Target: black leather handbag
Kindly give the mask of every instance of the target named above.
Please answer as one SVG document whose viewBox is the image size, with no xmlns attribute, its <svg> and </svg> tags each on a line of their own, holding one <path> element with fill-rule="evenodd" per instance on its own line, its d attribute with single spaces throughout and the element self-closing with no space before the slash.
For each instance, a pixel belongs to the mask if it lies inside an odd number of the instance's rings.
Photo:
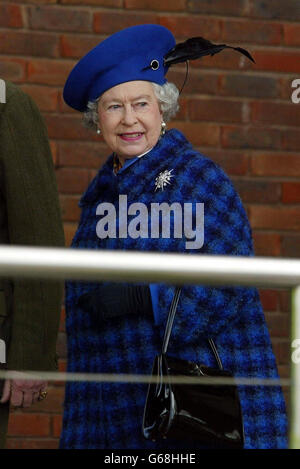
<svg viewBox="0 0 300 469">
<path fill-rule="evenodd" d="M 153 441 L 163 438 L 195 441 L 204 446 L 241 449 L 244 444 L 244 436 L 243 423 L 240 403 L 236 385 L 228 384 L 201 384 L 202 378 L 233 377 L 230 373 L 224 370 L 216 347 L 212 339 L 207 339 L 219 368 L 214 368 L 169 356 L 167 352 L 168 345 L 181 290 L 177 287 L 169 312 L 163 341 L 162 352 L 155 357 L 152 373 L 156 378 L 156 382 L 149 384 L 143 418 L 142 431 L 145 438 Z M 170 377 L 176 375 L 199 378 L 199 384 L 173 384 Z"/>
</svg>

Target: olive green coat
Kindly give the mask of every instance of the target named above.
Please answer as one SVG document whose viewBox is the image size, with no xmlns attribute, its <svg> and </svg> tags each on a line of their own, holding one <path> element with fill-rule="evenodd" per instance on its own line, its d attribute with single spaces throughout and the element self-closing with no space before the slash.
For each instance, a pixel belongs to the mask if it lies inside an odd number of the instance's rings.
<svg viewBox="0 0 300 469">
<path fill-rule="evenodd" d="M 0 244 L 28 246 L 50 246 L 57 247 L 64 246 L 64 238 L 53 164 L 46 128 L 38 109 L 32 99 L 13 84 L 6 82 L 6 103 L 0 103 Z M 6 365 L 1 365 L 11 370 L 53 370 L 57 369 L 56 344 L 62 298 L 62 282 L 19 279 L 4 279 L 0 277 L 0 334 L 6 343 Z M 0 448 L 3 445 L 9 407 L 0 403 Z"/>
</svg>

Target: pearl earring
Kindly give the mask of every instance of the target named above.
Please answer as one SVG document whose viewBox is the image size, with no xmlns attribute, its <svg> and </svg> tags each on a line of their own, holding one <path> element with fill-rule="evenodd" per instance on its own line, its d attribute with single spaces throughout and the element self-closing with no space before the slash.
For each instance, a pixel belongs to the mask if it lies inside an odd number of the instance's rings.
<svg viewBox="0 0 300 469">
<path fill-rule="evenodd" d="M 97 130 L 97 134 L 100 135 L 101 133 L 101 131 L 99 127 Z"/>
<path fill-rule="evenodd" d="M 166 130 L 166 123 L 163 121 L 162 120 L 161 127 L 161 136 L 163 136 L 165 134 Z"/>
</svg>

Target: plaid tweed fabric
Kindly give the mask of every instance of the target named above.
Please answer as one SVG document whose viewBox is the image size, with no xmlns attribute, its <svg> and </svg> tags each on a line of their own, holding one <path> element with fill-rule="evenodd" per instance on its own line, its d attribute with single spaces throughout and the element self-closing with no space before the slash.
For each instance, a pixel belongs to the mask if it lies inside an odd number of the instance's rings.
<svg viewBox="0 0 300 469">
<path fill-rule="evenodd" d="M 101 169 L 80 201 L 82 211 L 79 226 L 71 247 L 78 249 L 108 249 L 171 252 L 185 252 L 191 254 L 253 256 L 251 231 L 243 206 L 230 180 L 214 162 L 196 151 L 179 131 L 172 129 L 166 133 L 152 150 L 122 172 L 114 175 L 112 154 Z M 169 351 L 179 357 L 215 366 L 215 362 L 206 340 L 209 336 L 214 338 L 225 369 L 241 377 L 278 377 L 276 365 L 257 290 L 243 287 L 221 288 L 184 285 L 171 338 Z M 150 374 L 154 357 L 160 349 L 163 331 L 174 288 L 163 284 L 158 286 L 159 315 L 152 321 L 144 317 L 124 317 L 120 319 L 109 320 L 96 329 L 89 315 L 78 308 L 76 302 L 79 296 L 95 287 L 95 283 L 83 282 L 66 282 L 66 301 L 68 345 L 68 371 L 85 372 Z M 153 449 L 197 449 L 200 445 L 192 441 L 185 444 L 176 442 L 150 442 L 142 439 L 141 426 L 147 388 L 147 384 L 107 383 L 68 383 L 66 389 L 63 427 L 60 448 Z M 96 208 L 101 201 L 113 203 L 118 214 L 119 194 L 128 195 L 127 203 L 142 202 L 150 208 L 152 202 L 204 203 L 204 246 L 197 250 L 185 250 L 185 238 L 127 238 L 98 238 L 96 232 L 97 221 Z M 245 426 L 245 448 L 285 448 L 287 425 L 284 400 L 279 386 L 240 386 L 239 390 Z M 171 169 L 174 176 L 164 190 L 155 190 L 155 179 L 163 171 Z"/>
</svg>

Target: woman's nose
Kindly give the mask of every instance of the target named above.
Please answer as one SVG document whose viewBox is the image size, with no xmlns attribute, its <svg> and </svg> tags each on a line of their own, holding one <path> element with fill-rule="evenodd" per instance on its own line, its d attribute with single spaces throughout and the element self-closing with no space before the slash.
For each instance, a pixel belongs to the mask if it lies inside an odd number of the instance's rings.
<svg viewBox="0 0 300 469">
<path fill-rule="evenodd" d="M 122 119 L 124 124 L 127 125 L 132 125 L 136 123 L 137 119 L 136 114 L 132 106 L 124 106 L 123 118 Z"/>
</svg>

